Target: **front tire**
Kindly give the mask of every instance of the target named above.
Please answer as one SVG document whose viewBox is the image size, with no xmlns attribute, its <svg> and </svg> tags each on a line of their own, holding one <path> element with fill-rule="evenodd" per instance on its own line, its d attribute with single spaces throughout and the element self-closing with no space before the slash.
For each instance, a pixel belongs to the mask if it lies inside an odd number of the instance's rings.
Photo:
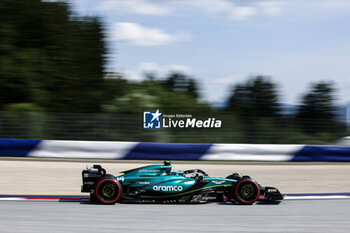
<svg viewBox="0 0 350 233">
<path fill-rule="evenodd" d="M 117 180 L 112 176 L 107 175 L 107 176 L 101 178 L 96 184 L 94 191 L 95 191 L 94 196 L 95 196 L 97 201 L 103 204 L 113 204 L 117 202 L 120 196 L 122 190 L 121 186 Z"/>
<path fill-rule="evenodd" d="M 259 186 L 254 180 L 250 179 L 243 179 L 239 181 L 235 187 L 234 196 L 236 201 L 237 201 L 241 204 L 245 205 L 249 205 L 252 204 L 257 201 L 260 195 L 260 190 Z"/>
</svg>

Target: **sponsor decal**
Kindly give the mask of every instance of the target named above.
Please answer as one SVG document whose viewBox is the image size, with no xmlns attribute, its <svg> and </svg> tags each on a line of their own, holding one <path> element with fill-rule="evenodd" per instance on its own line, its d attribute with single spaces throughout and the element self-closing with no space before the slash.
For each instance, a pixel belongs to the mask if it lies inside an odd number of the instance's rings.
<svg viewBox="0 0 350 233">
<path fill-rule="evenodd" d="M 273 188 L 271 189 L 267 189 L 266 192 L 277 192 L 277 189 Z"/>
<path fill-rule="evenodd" d="M 84 176 L 85 178 L 90 177 L 101 177 L 101 175 L 94 173 L 84 173 Z"/>
<path fill-rule="evenodd" d="M 125 178 L 123 177 L 116 177 L 117 181 L 124 181 Z"/>
<path fill-rule="evenodd" d="M 162 114 L 158 109 L 155 111 L 147 111 L 143 112 L 143 129 L 160 129 L 161 127 L 166 128 L 222 128 L 222 121 L 218 119 L 211 117 L 204 119 L 198 119 L 189 114 Z"/>
<path fill-rule="evenodd" d="M 195 183 L 195 181 L 188 181 L 184 183 L 187 185 L 189 184 L 190 185 Z"/>
<path fill-rule="evenodd" d="M 153 186 L 153 190 L 156 191 L 182 191 L 183 189 L 183 187 L 181 186 Z"/>
<path fill-rule="evenodd" d="M 226 182 L 223 180 L 213 180 L 212 182 L 216 184 L 222 184 Z"/>
<path fill-rule="evenodd" d="M 205 200 L 215 200 L 218 198 L 215 196 L 206 196 L 201 199 Z"/>
<path fill-rule="evenodd" d="M 156 169 L 152 170 L 148 170 L 142 169 L 144 170 L 139 170 L 139 172 L 160 172 L 160 170 Z"/>
<path fill-rule="evenodd" d="M 93 182 L 87 181 L 85 182 L 84 183 L 84 184 L 89 185 L 93 185 L 95 183 Z"/>
<path fill-rule="evenodd" d="M 150 182 L 144 182 L 140 181 L 140 182 L 137 183 L 139 184 L 150 184 Z"/>
</svg>

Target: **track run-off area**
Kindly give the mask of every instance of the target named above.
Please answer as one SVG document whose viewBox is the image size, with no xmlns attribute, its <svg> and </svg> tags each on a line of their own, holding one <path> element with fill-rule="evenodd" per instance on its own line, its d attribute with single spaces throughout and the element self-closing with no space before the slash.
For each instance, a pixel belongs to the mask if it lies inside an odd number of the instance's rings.
<svg viewBox="0 0 350 233">
<path fill-rule="evenodd" d="M 305 163 L 295 162 L 273 163 L 250 163 L 228 162 L 202 161 L 172 161 L 173 171 L 199 168 L 205 171 L 212 177 L 225 177 L 235 172 L 250 176 L 263 185 L 277 187 L 282 194 L 290 193 L 345 193 L 350 192 L 350 163 Z M 99 160 L 54 160 L 44 159 L 46 160 L 23 158 L 16 159 L 10 158 L 0 158 L 0 194 L 37 195 L 81 195 L 80 190 L 82 182 L 81 172 L 87 165 L 100 164 L 106 169 L 107 173 L 118 175 L 120 171 L 153 164 L 161 164 L 161 161 Z"/>
</svg>

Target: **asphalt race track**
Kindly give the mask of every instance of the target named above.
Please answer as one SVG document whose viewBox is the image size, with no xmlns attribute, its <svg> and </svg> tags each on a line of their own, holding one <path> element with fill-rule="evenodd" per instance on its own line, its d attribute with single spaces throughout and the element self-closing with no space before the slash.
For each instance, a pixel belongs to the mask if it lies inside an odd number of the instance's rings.
<svg viewBox="0 0 350 233">
<path fill-rule="evenodd" d="M 142 204 L 130 204 L 100 205 L 83 202 L 18 201 L 0 201 L 0 232 L 43 232 L 47 233 L 68 232 L 79 232 L 83 233 L 90 232 L 127 232 L 131 233 L 138 232 L 264 232 L 333 232 L 350 232 L 350 199 L 345 200 L 287 200 L 278 205 L 260 205 L 244 206 L 225 204 L 173 205 L 167 204 L 160 205 Z"/>
</svg>

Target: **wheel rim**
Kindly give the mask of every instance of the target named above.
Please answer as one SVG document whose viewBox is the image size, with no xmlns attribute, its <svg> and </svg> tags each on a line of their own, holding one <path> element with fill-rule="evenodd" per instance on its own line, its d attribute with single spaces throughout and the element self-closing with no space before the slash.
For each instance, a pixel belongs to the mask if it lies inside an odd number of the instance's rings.
<svg viewBox="0 0 350 233">
<path fill-rule="evenodd" d="M 247 184 L 243 185 L 241 192 L 241 194 L 244 199 L 251 199 L 254 194 L 254 189 L 252 185 L 250 184 Z"/>
<path fill-rule="evenodd" d="M 103 186 L 102 191 L 102 195 L 107 198 L 111 198 L 115 193 L 116 191 L 115 187 L 111 184 L 106 184 L 108 185 Z"/>
</svg>

